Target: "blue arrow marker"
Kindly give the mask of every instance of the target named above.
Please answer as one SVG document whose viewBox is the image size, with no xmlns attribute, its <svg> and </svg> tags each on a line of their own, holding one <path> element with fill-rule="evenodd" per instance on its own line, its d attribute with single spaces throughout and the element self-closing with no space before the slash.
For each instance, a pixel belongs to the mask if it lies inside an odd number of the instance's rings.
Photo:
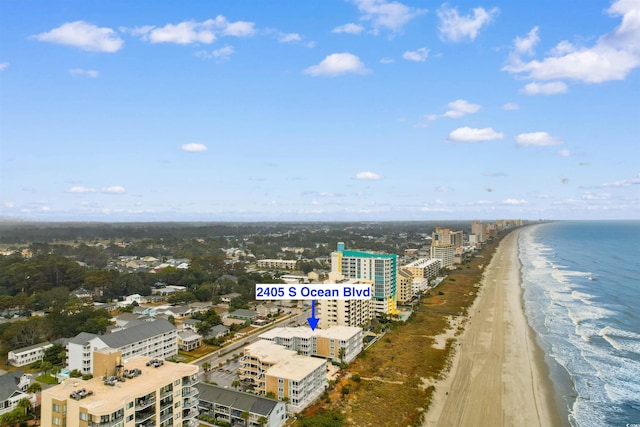
<svg viewBox="0 0 640 427">
<path fill-rule="evenodd" d="M 319 319 L 315 317 L 315 300 L 312 300 L 312 304 L 311 317 L 307 318 L 308 323 L 312 330 L 312 332 L 316 328 L 319 321 Z"/>
</svg>

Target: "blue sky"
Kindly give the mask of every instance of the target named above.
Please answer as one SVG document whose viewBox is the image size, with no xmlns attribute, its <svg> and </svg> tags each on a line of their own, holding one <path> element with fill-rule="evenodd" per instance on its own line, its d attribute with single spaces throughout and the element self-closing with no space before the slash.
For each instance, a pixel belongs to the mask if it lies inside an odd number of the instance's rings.
<svg viewBox="0 0 640 427">
<path fill-rule="evenodd" d="M 466 1 L 448 2 L 366 0 L 264 1 L 4 1 L 0 4 L 0 217 L 6 219 L 84 221 L 413 220 L 518 218 L 583 219 L 640 218 L 640 1 Z"/>
</svg>

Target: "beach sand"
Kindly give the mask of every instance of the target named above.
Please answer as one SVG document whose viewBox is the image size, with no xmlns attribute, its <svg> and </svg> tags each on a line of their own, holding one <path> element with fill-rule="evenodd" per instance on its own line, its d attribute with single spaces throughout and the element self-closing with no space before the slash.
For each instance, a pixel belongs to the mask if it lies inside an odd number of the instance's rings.
<svg viewBox="0 0 640 427">
<path fill-rule="evenodd" d="M 436 383 L 436 392 L 431 406 L 425 417 L 423 427 L 476 426 L 555 426 L 568 425 L 568 421 L 563 421 L 555 403 L 552 386 L 544 360 L 544 354 L 535 341 L 534 334 L 528 324 L 524 313 L 520 283 L 520 273 L 517 248 L 519 230 L 514 230 L 502 240 L 484 273 L 481 289 L 469 313 L 464 332 L 457 341 L 458 346 L 452 364 L 451 370 L 445 379 Z"/>
</svg>

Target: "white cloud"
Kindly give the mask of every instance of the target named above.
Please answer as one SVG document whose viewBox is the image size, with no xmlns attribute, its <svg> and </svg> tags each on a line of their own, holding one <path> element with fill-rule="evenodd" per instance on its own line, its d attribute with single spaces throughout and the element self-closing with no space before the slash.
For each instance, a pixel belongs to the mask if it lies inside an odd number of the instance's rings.
<svg viewBox="0 0 640 427">
<path fill-rule="evenodd" d="M 360 19 L 364 21 L 371 21 L 373 26 L 373 31 L 376 35 L 382 27 L 398 33 L 409 21 L 418 16 L 426 13 L 426 9 L 420 9 L 407 6 L 397 1 L 375 0 L 352 0 L 357 6 L 362 15 Z"/>
<path fill-rule="evenodd" d="M 191 143 L 187 144 L 183 144 L 181 147 L 182 152 L 183 151 L 190 152 L 202 152 L 207 150 L 208 149 L 206 145 L 198 143 Z"/>
<path fill-rule="evenodd" d="M 116 52 L 122 48 L 124 42 L 113 29 L 105 27 L 101 28 L 83 21 L 74 21 L 62 25 L 48 32 L 42 33 L 32 36 L 36 40 L 60 44 L 67 45 L 79 48 L 83 50 L 103 52 Z"/>
<path fill-rule="evenodd" d="M 360 34 L 363 30 L 364 32 L 364 27 L 360 25 L 353 23 L 348 23 L 337 27 L 332 30 L 333 34 L 334 33 Z"/>
<path fill-rule="evenodd" d="M 546 132 L 533 132 L 529 133 L 522 133 L 517 135 L 516 139 L 517 145 L 522 147 L 535 146 L 548 146 L 559 145 L 563 143 L 563 142 L 560 138 L 552 136 Z"/>
<path fill-rule="evenodd" d="M 208 52 L 204 50 L 199 51 L 194 54 L 195 56 L 206 59 L 217 59 L 219 62 L 228 60 L 235 51 L 233 47 L 234 46 L 226 45 L 224 47 Z"/>
<path fill-rule="evenodd" d="M 479 30 L 484 26 L 490 23 L 499 12 L 499 8 L 493 8 L 488 11 L 481 7 L 474 8 L 471 14 L 464 16 L 460 16 L 456 8 L 449 8 L 447 4 L 443 4 L 437 12 L 438 17 L 440 21 L 439 29 L 441 39 L 448 40 L 456 42 L 461 41 L 466 38 L 473 40 L 477 37 Z"/>
<path fill-rule="evenodd" d="M 5 63 L 0 63 L 0 71 L 3 71 L 8 68 L 9 64 L 8 62 L 3 62 Z"/>
<path fill-rule="evenodd" d="M 615 188 L 626 187 L 628 187 L 634 185 L 639 185 L 640 183 L 640 174 L 638 174 L 638 176 L 634 178 L 621 180 L 616 182 L 603 184 L 598 187 L 606 188 L 613 187 Z"/>
<path fill-rule="evenodd" d="M 98 191 L 94 188 L 87 187 L 81 186 L 74 186 L 69 189 L 68 192 L 73 193 L 94 193 Z"/>
<path fill-rule="evenodd" d="M 125 192 L 126 191 L 124 187 L 120 186 L 111 186 L 107 187 L 103 187 L 101 190 L 102 193 L 109 194 L 120 194 Z"/>
<path fill-rule="evenodd" d="M 504 139 L 504 133 L 494 131 L 492 128 L 484 128 L 480 129 L 478 128 L 462 127 L 457 129 L 456 129 L 450 133 L 447 139 L 453 142 L 477 142 Z"/>
<path fill-rule="evenodd" d="M 382 178 L 382 176 L 376 173 L 368 171 L 362 171 L 364 172 L 359 172 L 355 175 L 355 179 L 360 180 L 378 180 Z"/>
<path fill-rule="evenodd" d="M 348 73 L 361 74 L 365 74 L 369 72 L 362 61 L 357 56 L 350 53 L 335 53 L 327 56 L 320 64 L 309 67 L 303 71 L 304 73 L 312 76 L 335 76 Z"/>
<path fill-rule="evenodd" d="M 513 205 L 521 205 L 529 203 L 525 200 L 522 199 L 508 198 L 503 201 L 504 204 Z"/>
<path fill-rule="evenodd" d="M 380 60 L 380 63 L 384 64 L 388 64 L 396 62 L 395 61 L 394 59 L 385 57 Z"/>
<path fill-rule="evenodd" d="M 414 51 L 407 51 L 403 53 L 402 57 L 407 60 L 419 62 L 424 62 L 426 61 L 428 57 L 429 49 L 425 47 L 418 49 Z"/>
<path fill-rule="evenodd" d="M 537 26 L 528 32 L 526 37 L 516 37 L 514 40 L 514 49 L 516 53 L 521 54 L 525 54 L 533 55 L 535 45 L 540 41 L 539 34 L 539 29 Z"/>
<path fill-rule="evenodd" d="M 201 23 L 190 21 L 183 22 L 176 24 L 167 24 L 163 27 L 150 29 L 148 33 L 143 36 L 143 40 L 147 40 L 153 43 L 170 43 L 181 44 L 202 43 L 209 44 L 215 41 L 216 37 L 213 31 L 211 19 Z"/>
<path fill-rule="evenodd" d="M 567 86 L 564 82 L 558 81 L 553 81 L 555 82 L 543 83 L 531 82 L 523 87 L 519 92 L 526 95 L 536 95 L 540 94 L 545 95 L 549 95 L 565 93 L 567 92 Z"/>
<path fill-rule="evenodd" d="M 286 34 L 281 34 L 278 39 L 279 42 L 283 43 L 287 43 L 300 41 L 302 40 L 301 36 L 297 33 L 290 33 Z"/>
<path fill-rule="evenodd" d="M 75 75 L 85 76 L 89 77 L 94 78 L 98 77 L 99 73 L 98 71 L 94 70 L 87 70 L 79 68 L 73 68 L 75 69 L 70 69 L 68 70 L 70 74 Z"/>
<path fill-rule="evenodd" d="M 507 103 L 502 106 L 503 111 L 504 110 L 511 111 L 516 110 L 520 109 L 519 108 L 518 104 L 514 103 Z"/>
<path fill-rule="evenodd" d="M 607 200 L 611 198 L 611 195 L 607 193 L 602 193 L 584 192 L 581 198 L 584 200 L 591 200 L 589 201 L 596 200 Z"/>
<path fill-rule="evenodd" d="M 562 150 L 560 150 L 557 152 L 558 156 L 563 157 L 569 157 L 570 155 L 570 151 L 566 149 Z"/>
<path fill-rule="evenodd" d="M 448 105 L 451 109 L 443 114 L 444 117 L 453 118 L 458 118 L 463 116 L 466 114 L 470 114 L 478 112 L 481 108 L 481 106 L 477 104 L 473 104 L 463 99 L 459 99 L 449 103 Z"/>
<path fill-rule="evenodd" d="M 210 19 L 200 22 L 192 21 L 184 21 L 177 24 L 167 24 L 163 27 L 146 26 L 136 27 L 132 29 L 123 29 L 136 36 L 141 36 L 143 40 L 153 43 L 172 43 L 185 45 L 195 43 L 200 43 L 209 44 L 215 41 L 218 35 L 227 36 L 246 37 L 255 34 L 254 23 L 243 21 L 229 22 L 223 15 L 219 15 L 214 19 Z"/>
<path fill-rule="evenodd" d="M 413 127 L 423 128 L 427 127 L 434 121 L 441 117 L 452 118 L 459 118 L 467 114 L 472 114 L 478 112 L 482 107 L 478 104 L 473 104 L 463 99 L 458 99 L 447 104 L 450 109 L 441 115 L 433 114 L 425 115 L 423 121 Z"/>
<path fill-rule="evenodd" d="M 629 72 L 640 65 L 640 2 L 636 0 L 618 0 L 611 5 L 607 12 L 612 16 L 622 16 L 622 21 L 614 30 L 599 37 L 592 47 L 577 47 L 566 41 L 561 41 L 543 60 L 522 61 L 518 53 L 522 53 L 522 49 L 518 47 L 518 37 L 514 42 L 514 52 L 510 55 L 508 63 L 503 70 L 537 80 L 550 80 L 567 79 L 590 83 L 598 83 L 613 80 L 624 80 Z"/>
</svg>

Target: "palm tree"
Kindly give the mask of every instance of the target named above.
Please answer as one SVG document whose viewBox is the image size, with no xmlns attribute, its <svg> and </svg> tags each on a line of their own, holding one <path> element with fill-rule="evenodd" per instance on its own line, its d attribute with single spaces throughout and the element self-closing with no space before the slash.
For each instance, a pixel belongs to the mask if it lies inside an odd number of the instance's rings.
<svg viewBox="0 0 640 427">
<path fill-rule="evenodd" d="M 231 384 L 232 387 L 237 388 L 239 387 L 240 383 L 240 381 L 238 380 L 234 380 Z"/>
<path fill-rule="evenodd" d="M 346 353 L 346 349 L 344 347 L 340 347 L 338 352 L 341 364 L 341 367 L 343 367 L 344 363 L 344 358 Z"/>
<path fill-rule="evenodd" d="M 23 408 L 24 409 L 24 413 L 25 419 L 27 415 L 29 410 L 31 409 L 32 405 L 31 401 L 27 398 L 23 398 L 18 401 L 17 407 L 19 408 Z"/>
<path fill-rule="evenodd" d="M 211 368 L 211 364 L 208 362 L 204 362 L 202 365 L 202 367 L 205 373 L 209 371 Z"/>
<path fill-rule="evenodd" d="M 268 419 L 264 416 L 260 416 L 257 421 L 259 425 L 259 426 L 263 427 L 268 424 Z"/>
<path fill-rule="evenodd" d="M 40 383 L 35 382 L 31 384 L 30 384 L 26 391 L 28 393 L 34 394 L 42 391 L 42 387 Z"/>
<path fill-rule="evenodd" d="M 248 411 L 243 411 L 240 415 L 240 416 L 244 421 L 245 426 L 248 425 L 248 421 L 250 414 Z"/>
</svg>

